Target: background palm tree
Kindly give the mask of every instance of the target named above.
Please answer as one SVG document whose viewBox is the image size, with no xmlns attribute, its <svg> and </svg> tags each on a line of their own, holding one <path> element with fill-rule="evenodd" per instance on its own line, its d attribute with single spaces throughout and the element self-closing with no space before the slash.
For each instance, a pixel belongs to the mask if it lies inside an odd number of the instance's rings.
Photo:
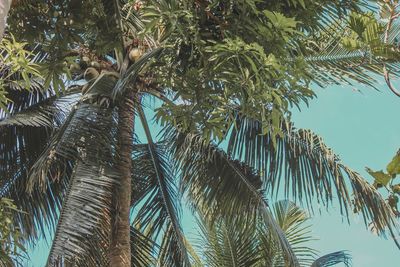
<svg viewBox="0 0 400 267">
<path fill-rule="evenodd" d="M 0 158 L 1 196 L 12 197 L 29 216 L 15 216 L 15 222 L 27 238 L 33 240 L 48 229 L 55 229 L 55 235 L 49 257 L 48 265 L 107 266 L 147 266 L 156 259 L 163 266 L 190 266 L 193 258 L 180 224 L 180 194 L 184 195 L 194 211 L 200 210 L 208 220 L 239 213 L 260 223 L 271 235 L 282 250 L 289 265 L 298 266 L 298 261 L 284 233 L 272 216 L 266 198 L 268 193 L 275 195 L 282 187 L 285 194 L 307 205 L 312 210 L 312 199 L 321 199 L 326 206 L 337 196 L 343 214 L 347 216 L 353 209 L 363 215 L 366 223 L 372 222 L 381 234 L 388 228 L 393 235 L 398 223 L 392 209 L 375 189 L 353 171 L 341 163 L 336 155 L 322 143 L 322 139 L 308 130 L 297 130 L 287 121 L 290 105 L 296 105 L 311 98 L 314 92 L 302 84 L 313 80 L 325 83 L 330 81 L 343 82 L 335 72 L 347 73 L 349 79 L 370 83 L 370 76 L 354 75 L 352 66 L 344 64 L 350 57 L 335 58 L 334 68 L 330 60 L 316 60 L 311 40 L 322 42 L 325 28 L 335 24 L 342 11 L 360 12 L 360 6 L 352 1 L 286 1 L 282 7 L 271 3 L 256 8 L 275 11 L 261 13 L 254 9 L 254 1 L 243 1 L 243 8 L 236 5 L 226 10 L 220 2 L 209 11 L 207 1 L 147 1 L 145 7 L 123 1 L 67 1 L 56 5 L 29 4 L 29 10 L 22 3 L 10 17 L 10 28 L 28 40 L 45 40 L 39 44 L 36 60 L 44 61 L 44 79 L 37 83 L 38 89 L 16 94 L 12 88 L 6 87 L 13 101 L 9 114 L 3 114 L 0 122 L 1 132 Z M 164 127 L 163 137 L 155 141 L 144 111 L 143 97 L 155 97 L 163 103 L 156 116 Z M 82 72 L 88 81 L 85 85 L 65 85 L 68 64 L 75 66 L 71 54 L 79 58 L 79 70 L 70 79 L 80 80 Z M 139 119 L 147 139 L 145 145 L 134 141 L 134 118 Z M 325 65 L 329 76 L 327 81 L 317 74 L 318 68 L 306 63 L 314 60 Z M 229 18 L 228 28 L 222 31 L 212 16 L 220 16 L 223 10 Z M 248 27 L 253 28 L 256 22 L 257 31 L 278 32 L 272 35 L 248 34 Z M 132 207 L 137 207 L 133 220 L 135 227 L 130 226 L 128 214 Z M 260 61 L 260 57 L 277 70 L 269 72 Z M 362 62 L 361 69 L 380 64 L 374 61 Z M 221 92 L 232 92 L 227 102 L 221 102 Z M 292 18 L 295 14 L 304 20 L 299 26 Z M 146 52 L 136 59 L 137 45 Z M 396 57 L 377 57 L 381 61 L 395 61 Z M 198 32 L 212 35 L 193 35 L 188 24 Z M 228 146 L 223 150 L 217 144 L 225 140 Z M 299 53 L 307 56 L 305 61 L 295 57 Z M 206 46 L 197 40 L 210 41 L 212 45 Z M 303 37 L 299 31 L 313 33 Z M 256 38 L 265 38 L 266 46 Z M 261 21 L 241 19 L 256 17 Z M 351 29 L 345 25 L 336 29 Z M 224 38 L 232 34 L 238 38 Z M 305 65 L 307 72 L 299 72 Z M 237 87 L 244 78 L 247 82 Z M 50 84 L 52 89 L 43 92 Z M 277 50 L 275 56 L 270 47 Z M 372 46 L 369 39 L 364 42 Z"/>
<path fill-rule="evenodd" d="M 211 224 L 205 220 L 201 220 L 200 224 L 201 234 L 201 241 L 197 244 L 200 254 L 203 255 L 205 266 L 219 267 L 226 266 L 247 266 L 251 267 L 260 266 L 287 266 L 287 260 L 280 247 L 271 234 L 261 224 L 261 227 L 256 223 L 243 220 L 243 218 L 238 218 L 234 221 L 229 218 L 220 218 Z M 293 203 L 288 201 L 279 201 L 272 205 L 273 216 L 285 234 L 295 253 L 299 261 L 300 266 L 306 266 L 319 267 L 332 266 L 339 263 L 344 263 L 346 267 L 351 265 L 351 258 L 345 251 L 340 251 L 328 254 L 318 258 L 317 257 L 318 252 L 308 246 L 308 242 L 314 239 L 311 234 L 311 226 L 308 222 L 309 217 L 306 212 L 302 210 Z M 203 266 L 200 262 L 199 266 Z"/>
</svg>

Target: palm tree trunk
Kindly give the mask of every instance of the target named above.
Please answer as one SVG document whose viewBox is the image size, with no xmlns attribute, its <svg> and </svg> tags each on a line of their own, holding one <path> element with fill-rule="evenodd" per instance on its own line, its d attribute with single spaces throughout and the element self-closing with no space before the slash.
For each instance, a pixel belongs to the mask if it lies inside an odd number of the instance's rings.
<svg viewBox="0 0 400 267">
<path fill-rule="evenodd" d="M 134 111 L 133 104 L 136 96 L 136 92 L 130 89 L 124 100 L 119 107 L 118 116 L 118 135 L 117 154 L 118 156 L 116 166 L 121 176 L 120 182 L 115 190 L 113 200 L 113 209 L 111 241 L 110 254 L 110 266 L 115 267 L 131 267 L 130 227 L 129 215 L 130 213 L 131 191 L 131 180 L 132 166 L 131 159 L 133 143 L 134 121 Z"/>
<path fill-rule="evenodd" d="M 13 0 L 0 0 L 0 41 L 1 41 L 5 30 L 7 17 L 12 1 Z"/>
</svg>

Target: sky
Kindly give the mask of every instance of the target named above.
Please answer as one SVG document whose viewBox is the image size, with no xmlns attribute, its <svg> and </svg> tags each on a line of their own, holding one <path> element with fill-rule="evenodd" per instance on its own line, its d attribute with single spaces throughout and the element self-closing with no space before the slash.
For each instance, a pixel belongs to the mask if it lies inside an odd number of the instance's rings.
<svg viewBox="0 0 400 267">
<path fill-rule="evenodd" d="M 349 87 L 330 86 L 324 89 L 316 88 L 317 98 L 311 101 L 309 107 L 303 106 L 300 112 L 294 109 L 292 120 L 297 128 L 306 128 L 311 129 L 322 137 L 327 145 L 335 151 L 346 165 L 359 172 L 367 179 L 372 180 L 365 171 L 366 166 L 376 170 L 384 169 L 395 153 L 400 147 L 400 99 L 391 93 L 383 83 L 378 91 L 361 85 L 353 88 Z M 318 239 L 310 245 L 320 251 L 320 255 L 341 250 L 346 250 L 353 256 L 353 267 L 396 267 L 400 265 L 400 252 L 392 240 L 376 236 L 366 229 L 360 217 L 352 217 L 350 225 L 343 221 L 336 205 L 328 211 L 321 214 L 315 214 L 311 221 L 313 225 L 313 235 Z M 34 249 L 29 249 L 30 259 L 24 266 L 28 267 L 41 267 L 45 264 L 49 248 L 42 239 Z M 191 235 L 197 232 L 192 220 L 184 211 L 183 226 L 185 231 Z M 143 134 L 139 132 L 139 136 Z"/>
</svg>

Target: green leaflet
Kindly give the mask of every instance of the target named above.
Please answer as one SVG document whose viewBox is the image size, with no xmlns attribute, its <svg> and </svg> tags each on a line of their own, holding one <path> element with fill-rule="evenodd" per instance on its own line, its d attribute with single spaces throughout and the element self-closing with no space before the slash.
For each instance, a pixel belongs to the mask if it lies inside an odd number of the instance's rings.
<svg viewBox="0 0 400 267">
<path fill-rule="evenodd" d="M 296 31 L 296 27 L 298 23 L 294 18 L 285 17 L 284 15 L 278 12 L 273 12 L 266 10 L 263 11 L 263 12 L 265 16 L 269 19 L 273 27 L 280 31 L 284 39 L 287 41 L 289 40 L 289 35 L 287 35 L 287 33 L 291 34 L 294 33 L 298 33 L 300 32 Z"/>
<path fill-rule="evenodd" d="M 387 166 L 387 171 L 390 175 L 394 175 L 400 174 L 400 153 L 398 153 Z"/>
<path fill-rule="evenodd" d="M 369 174 L 375 178 L 375 183 L 378 184 L 385 186 L 390 182 L 391 178 L 391 176 L 390 175 L 385 173 L 382 171 L 374 171 L 367 167 L 366 170 Z"/>
<path fill-rule="evenodd" d="M 39 70 L 39 65 L 34 62 L 35 54 L 25 48 L 27 48 L 28 44 L 24 42 L 18 42 L 12 34 L 9 36 L 5 36 L 0 42 L 0 112 L 3 111 L 8 112 L 8 104 L 11 102 L 7 95 L 9 92 L 10 88 L 17 88 L 32 91 L 32 80 L 43 78 Z"/>
</svg>

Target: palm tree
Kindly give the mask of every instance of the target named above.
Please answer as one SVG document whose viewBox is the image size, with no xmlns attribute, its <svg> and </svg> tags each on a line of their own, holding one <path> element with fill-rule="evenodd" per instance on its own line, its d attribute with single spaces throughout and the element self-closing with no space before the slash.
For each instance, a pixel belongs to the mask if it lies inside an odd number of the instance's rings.
<svg viewBox="0 0 400 267">
<path fill-rule="evenodd" d="M 230 219 L 219 218 L 216 222 L 210 223 L 203 219 L 200 224 L 201 234 L 201 238 L 198 244 L 200 255 L 204 255 L 205 266 L 217 267 L 228 266 L 247 266 L 251 267 L 264 266 L 287 266 L 287 260 L 280 247 L 271 234 L 263 226 L 259 227 L 257 223 L 244 221 L 242 217 L 234 221 Z M 311 234 L 311 226 L 308 222 L 309 218 L 308 214 L 290 201 L 278 201 L 272 205 L 272 209 L 274 217 L 281 229 L 283 230 L 297 257 L 301 266 L 322 267 L 332 266 L 339 263 L 343 263 L 349 267 L 351 263 L 351 258 L 345 251 L 340 251 L 328 254 L 317 258 L 317 251 L 309 247 L 308 243 L 314 239 Z M 203 266 L 201 262 L 197 265 Z"/>
<path fill-rule="evenodd" d="M 29 216 L 15 216 L 14 220 L 28 240 L 34 240 L 48 229 L 54 230 L 55 234 L 48 260 L 48 266 L 147 266 L 156 261 L 162 266 L 190 266 L 194 260 L 180 224 L 180 194 L 184 196 L 194 211 L 200 211 L 209 219 L 238 214 L 254 219 L 273 236 L 285 256 L 289 266 L 299 266 L 295 253 L 283 231 L 272 215 L 266 199 L 267 195 L 274 197 L 281 187 L 287 196 L 304 203 L 312 210 L 312 200 L 316 198 L 328 206 L 336 197 L 345 216 L 354 209 L 363 215 L 366 223 L 372 222 L 381 234 L 388 228 L 393 236 L 398 227 L 394 212 L 377 191 L 358 174 L 345 166 L 320 138 L 308 130 L 296 129 L 288 121 L 289 107 L 310 99 L 314 93 L 305 85 L 311 80 L 327 83 L 308 62 L 314 61 L 326 65 L 331 81 L 344 82 L 334 75 L 338 70 L 348 75 L 348 79 L 369 83 L 370 76 L 349 75 L 354 69 L 344 64 L 350 57 L 336 58 L 334 69 L 329 60 L 315 58 L 321 51 L 314 51 L 309 42 L 314 39 L 321 44 L 324 30 L 344 11 L 360 12 L 360 6 L 352 1 L 287 1 L 283 6 L 247 0 L 240 5 L 219 3 L 208 7 L 208 1 L 151 1 L 132 3 L 128 1 L 61 1 L 57 4 L 29 3 L 29 9 L 21 2 L 9 16 L 10 29 L 29 41 L 40 40 L 37 60 L 44 62 L 44 80 L 34 83 L 37 87 L 28 92 L 17 92 L 6 86 L 12 104 L 8 107 L 11 112 L 2 114 L 0 125 L 0 195 L 12 198 Z M 157 111 L 157 117 L 164 128 L 162 137 L 156 141 L 145 111 L 145 97 L 156 98 L 164 104 Z M 76 81 L 84 77 L 88 80 L 84 86 L 81 81 L 68 86 L 66 64 L 74 59 L 70 56 L 78 57 L 81 70 L 69 77 Z M 143 145 L 135 141 L 134 119 L 139 119 L 147 140 Z M 379 63 L 367 61 L 361 64 L 360 68 L 371 68 Z M 225 140 L 228 145 L 223 151 L 217 144 Z M 293 18 L 294 14 L 303 19 L 301 26 Z M 307 60 L 298 59 L 299 54 L 307 55 Z M 130 212 L 134 216 L 132 226 L 129 217 Z M 375 57 L 382 62 L 390 59 Z M 308 8 L 297 9 L 306 3 Z"/>
</svg>

